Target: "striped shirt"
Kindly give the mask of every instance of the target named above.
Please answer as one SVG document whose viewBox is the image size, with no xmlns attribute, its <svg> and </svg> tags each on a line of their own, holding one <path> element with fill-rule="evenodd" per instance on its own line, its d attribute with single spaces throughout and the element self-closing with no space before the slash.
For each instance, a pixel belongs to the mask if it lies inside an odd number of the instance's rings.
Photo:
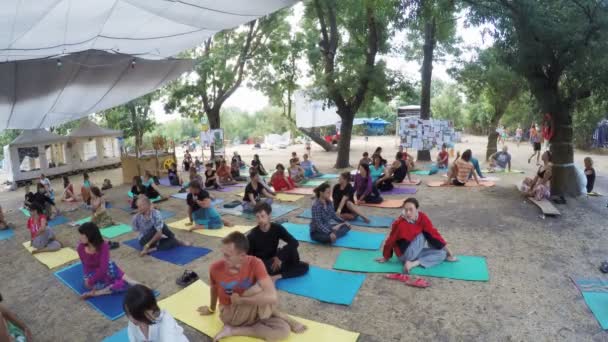
<svg viewBox="0 0 608 342">
<path fill-rule="evenodd" d="M 473 164 L 462 159 L 459 159 L 454 162 L 457 168 L 457 171 L 456 178 L 459 182 L 463 183 L 466 183 L 470 175 L 474 168 Z"/>
</svg>

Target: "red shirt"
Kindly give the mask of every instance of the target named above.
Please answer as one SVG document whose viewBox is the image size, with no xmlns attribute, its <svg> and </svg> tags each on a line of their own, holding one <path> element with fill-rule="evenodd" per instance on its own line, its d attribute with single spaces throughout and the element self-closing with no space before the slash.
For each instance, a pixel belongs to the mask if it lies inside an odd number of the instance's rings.
<svg viewBox="0 0 608 342">
<path fill-rule="evenodd" d="M 35 221 L 32 217 L 29 218 L 27 222 L 27 226 L 30 231 L 31 237 L 33 240 L 35 236 L 42 227 L 42 219 L 43 221 L 43 218 L 46 223 L 47 219 L 45 215 L 38 215 L 38 220 Z"/>
<path fill-rule="evenodd" d="M 441 163 L 443 164 L 443 162 L 441 162 L 445 159 L 446 160 L 445 164 L 448 164 L 448 160 L 450 159 L 446 159 L 449 155 L 447 151 L 442 150 L 442 151 L 439 152 L 439 158 Z"/>
<path fill-rule="evenodd" d="M 287 177 L 287 180 L 285 180 L 284 174 L 276 172 L 272 175 L 270 182 L 275 191 L 279 191 L 290 190 L 295 188 L 295 184 L 291 178 L 292 177 Z"/>
<path fill-rule="evenodd" d="M 433 225 L 427 215 L 422 212 L 418 212 L 418 220 L 414 223 L 410 223 L 401 216 L 392 224 L 391 231 L 385 242 L 383 250 L 383 255 L 385 259 L 390 259 L 394 252 L 397 256 L 401 256 L 405 251 L 411 242 L 420 234 L 424 234 L 427 241 L 430 246 L 437 249 L 442 249 L 447 243 Z"/>
<path fill-rule="evenodd" d="M 230 296 L 233 292 L 240 295 L 252 286 L 264 279 L 269 277 L 264 264 L 261 260 L 256 257 L 247 255 L 239 273 L 235 274 L 230 273 L 224 260 L 217 261 L 210 266 L 210 278 L 211 286 L 215 287 L 220 304 L 225 306 L 231 304 Z"/>
</svg>

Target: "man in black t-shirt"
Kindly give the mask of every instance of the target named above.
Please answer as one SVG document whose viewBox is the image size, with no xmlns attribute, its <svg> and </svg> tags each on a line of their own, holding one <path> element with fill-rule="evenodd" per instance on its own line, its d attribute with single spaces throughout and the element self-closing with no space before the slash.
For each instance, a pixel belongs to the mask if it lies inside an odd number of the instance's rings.
<svg viewBox="0 0 608 342">
<path fill-rule="evenodd" d="M 254 211 L 258 225 L 248 233 L 249 247 L 248 254 L 255 256 L 262 260 L 265 265 L 268 272 L 274 282 L 280 279 L 284 279 L 302 276 L 308 272 L 309 266 L 306 262 L 301 262 L 297 248 L 299 243 L 282 225 L 271 222 L 271 206 L 267 203 L 263 202 L 256 205 Z M 278 248 L 280 240 L 287 244 L 281 248 Z"/>
<path fill-rule="evenodd" d="M 197 181 L 192 181 L 189 186 L 189 193 L 186 200 L 188 207 L 188 215 L 190 222 L 185 225 L 194 226 L 188 230 L 193 231 L 199 229 L 219 229 L 224 226 L 229 227 L 233 226 L 229 221 L 224 220 L 214 207 L 212 205 L 212 199 L 209 193 L 205 190 L 201 189 L 201 184 Z"/>
</svg>

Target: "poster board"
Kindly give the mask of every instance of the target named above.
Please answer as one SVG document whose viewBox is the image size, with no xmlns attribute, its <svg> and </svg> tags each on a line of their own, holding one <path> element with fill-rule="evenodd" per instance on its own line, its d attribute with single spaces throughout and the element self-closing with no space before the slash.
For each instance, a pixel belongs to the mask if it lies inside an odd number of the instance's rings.
<svg viewBox="0 0 608 342">
<path fill-rule="evenodd" d="M 217 129 L 210 130 L 214 155 L 219 156 L 225 156 L 224 130 L 221 128 Z"/>
<path fill-rule="evenodd" d="M 403 147 L 418 150 L 429 150 L 435 147 L 438 147 L 445 143 L 449 144 L 460 141 L 460 133 L 455 131 L 452 121 L 446 120 L 437 120 L 433 119 L 427 120 L 423 120 L 418 117 L 409 116 L 411 117 L 398 118 L 399 126 L 398 134 L 400 138 L 400 143 Z"/>
</svg>

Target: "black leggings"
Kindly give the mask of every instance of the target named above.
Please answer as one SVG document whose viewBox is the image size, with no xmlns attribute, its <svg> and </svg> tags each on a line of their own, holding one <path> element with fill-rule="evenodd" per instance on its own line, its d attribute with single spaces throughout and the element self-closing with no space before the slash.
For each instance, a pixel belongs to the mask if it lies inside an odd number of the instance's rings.
<svg viewBox="0 0 608 342">
<path fill-rule="evenodd" d="M 277 256 L 282 262 L 281 267 L 278 271 L 272 271 L 273 258 L 263 260 L 264 263 L 268 272 L 271 276 L 279 274 L 282 276 L 282 279 L 292 278 L 301 276 L 307 273 L 309 268 L 308 264 L 300 261 L 299 253 L 296 248 L 290 251 L 279 249 Z"/>
<path fill-rule="evenodd" d="M 179 243 L 175 237 L 174 233 L 170 231 L 165 223 L 162 229 L 162 234 L 168 238 L 162 238 L 151 247 L 155 247 L 159 250 L 168 250 L 179 246 Z M 142 247 L 145 245 L 156 235 L 157 231 L 155 229 L 151 229 L 138 241 Z"/>
<path fill-rule="evenodd" d="M 310 233 L 311 239 L 318 242 L 323 243 L 331 243 L 331 239 L 330 237 L 331 233 L 326 233 L 318 231 L 315 231 Z M 338 239 L 346 235 L 350 230 L 350 229 L 344 222 L 340 227 L 337 232 L 335 232 L 331 231 L 336 235 L 336 239 Z"/>
</svg>

